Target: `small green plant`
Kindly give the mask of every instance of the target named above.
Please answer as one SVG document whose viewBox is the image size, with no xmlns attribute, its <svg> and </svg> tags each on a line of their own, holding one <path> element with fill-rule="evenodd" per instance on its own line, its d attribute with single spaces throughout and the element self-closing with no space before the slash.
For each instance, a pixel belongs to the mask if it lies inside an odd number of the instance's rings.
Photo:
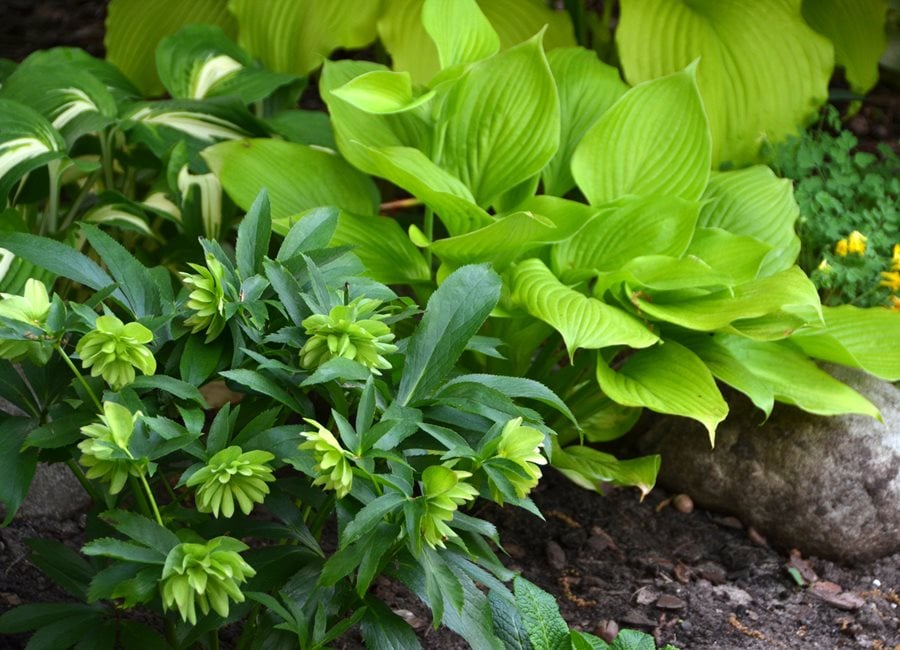
<svg viewBox="0 0 900 650">
<path fill-rule="evenodd" d="M 500 299 L 501 279 L 486 265 L 464 266 L 448 276 L 423 310 L 360 273 L 364 268 L 347 248 L 321 248 L 338 226 L 338 211 L 324 208 L 297 222 L 273 250 L 268 199 L 263 193 L 243 220 L 231 255 L 214 240 L 200 240 L 207 262 L 172 287 L 176 275 L 143 266 L 114 240 L 84 225 L 101 266 L 81 252 L 49 239 L 23 234 L 15 241 L 16 253 L 39 267 L 49 246 L 62 277 L 85 286 L 87 300 L 64 299 L 33 278 L 20 296 L 4 294 L 0 302 L 0 396 L 17 411 L 0 419 L 2 462 L 11 479 L 0 484 L 9 522 L 27 491 L 37 460 L 65 461 L 94 499 L 82 558 L 56 544 L 50 564 L 33 558 L 81 603 L 24 605 L 0 616 L 0 634 L 37 630 L 34 643 L 51 638 L 53 648 L 73 647 L 88 637 L 98 648 L 113 648 L 119 639 L 144 637 L 144 647 L 179 648 L 217 645 L 221 627 L 241 622 L 239 646 L 323 648 L 357 622 L 373 648 L 386 633 L 405 649 L 419 647 L 414 631 L 369 592 L 379 574 L 404 582 L 430 606 L 435 626 L 445 622 L 479 647 L 497 647 L 490 607 L 516 606 L 506 584 L 513 576 L 496 557 L 497 529 L 471 512 L 475 500 L 486 499 L 539 513 L 529 498 L 556 437 L 532 405 L 574 416 L 558 397 L 535 380 L 467 373 L 458 363 L 468 350 L 493 348 L 475 335 Z M 223 380 L 240 395 L 240 404 L 212 408 L 206 403 L 207 386 Z M 121 611 L 137 607 L 160 619 L 164 637 Z M 492 602 L 474 584 L 490 586 Z"/>
<path fill-rule="evenodd" d="M 797 227 L 801 240 L 800 264 L 816 284 L 826 305 L 883 306 L 900 309 L 900 182 L 900 157 L 888 146 L 880 144 L 876 153 L 860 151 L 855 135 L 843 129 L 837 110 L 829 107 L 818 127 L 769 149 L 769 161 L 778 173 L 794 181 L 796 198 L 801 210 Z"/>
</svg>

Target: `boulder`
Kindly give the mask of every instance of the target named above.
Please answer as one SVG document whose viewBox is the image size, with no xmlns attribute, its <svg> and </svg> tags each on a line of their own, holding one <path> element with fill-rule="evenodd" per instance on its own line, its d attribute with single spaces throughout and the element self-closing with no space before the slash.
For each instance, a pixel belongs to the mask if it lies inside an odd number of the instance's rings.
<svg viewBox="0 0 900 650">
<path fill-rule="evenodd" d="M 715 449 L 710 448 L 707 432 L 700 425 L 681 418 L 659 417 L 654 419 L 636 440 L 641 452 L 662 454 L 659 484 L 672 491 L 688 493 L 701 508 L 730 513 L 766 535 L 769 541 L 786 549 L 797 548 L 803 553 L 844 562 L 868 561 L 900 551 L 900 390 L 892 384 L 846 368 L 829 367 L 829 371 L 862 393 L 881 410 L 884 422 L 865 416 L 818 417 L 779 403 L 768 420 L 743 395 L 729 394 L 731 413 L 718 429 Z"/>
</svg>

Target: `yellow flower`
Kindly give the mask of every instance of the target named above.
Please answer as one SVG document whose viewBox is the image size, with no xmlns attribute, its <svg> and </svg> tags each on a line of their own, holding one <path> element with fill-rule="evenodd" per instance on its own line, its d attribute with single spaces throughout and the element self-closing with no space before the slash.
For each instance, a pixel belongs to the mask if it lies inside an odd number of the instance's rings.
<svg viewBox="0 0 900 650">
<path fill-rule="evenodd" d="M 900 297 L 893 295 L 890 298 L 890 304 L 891 302 L 890 309 L 896 312 L 900 312 Z"/>
<path fill-rule="evenodd" d="M 860 255 L 864 254 L 866 250 L 867 237 L 855 230 L 848 236 L 848 252 Z"/>
<path fill-rule="evenodd" d="M 831 267 L 827 259 L 825 258 L 824 257 L 818 266 L 818 270 L 826 273 L 830 271 Z"/>
<path fill-rule="evenodd" d="M 891 269 L 894 271 L 900 271 L 900 244 L 895 244 L 893 247 L 892 260 Z"/>
<path fill-rule="evenodd" d="M 896 292 L 900 291 L 900 271 L 892 271 L 888 272 L 881 272 L 882 280 L 879 285 L 889 288 L 892 292 Z"/>
</svg>

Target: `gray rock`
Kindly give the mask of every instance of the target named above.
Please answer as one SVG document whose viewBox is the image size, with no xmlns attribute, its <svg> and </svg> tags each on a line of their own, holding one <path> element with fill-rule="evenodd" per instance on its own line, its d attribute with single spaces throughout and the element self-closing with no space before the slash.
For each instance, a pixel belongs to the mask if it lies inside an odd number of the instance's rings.
<svg viewBox="0 0 900 650">
<path fill-rule="evenodd" d="M 37 466 L 34 478 L 27 495 L 16 515 L 17 518 L 46 518 L 62 520 L 75 515 L 89 505 L 90 499 L 84 489 L 65 464 L 41 464 Z"/>
<path fill-rule="evenodd" d="M 700 507 L 733 514 L 768 537 L 771 542 L 785 548 L 798 548 L 802 553 L 846 562 L 867 561 L 900 551 L 900 391 L 894 385 L 851 370 L 831 366 L 828 370 L 866 396 L 880 409 L 885 423 L 866 416 L 819 417 L 777 403 L 769 420 L 762 424 L 763 414 L 741 395 L 729 396 L 731 414 L 718 428 L 715 450 L 710 448 L 706 430 L 683 418 L 659 417 L 642 433 L 637 441 L 642 453 L 660 453 L 663 459 L 658 483 L 670 490 L 689 494 Z"/>
</svg>

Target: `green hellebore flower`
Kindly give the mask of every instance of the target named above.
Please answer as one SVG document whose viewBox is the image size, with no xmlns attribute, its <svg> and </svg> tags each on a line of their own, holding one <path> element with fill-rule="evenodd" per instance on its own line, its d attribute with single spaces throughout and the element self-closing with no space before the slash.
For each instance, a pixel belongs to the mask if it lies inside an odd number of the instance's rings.
<svg viewBox="0 0 900 650">
<path fill-rule="evenodd" d="M 317 463 L 313 469 L 320 475 L 313 481 L 313 485 L 322 485 L 327 489 L 335 489 L 337 498 L 341 499 L 349 493 L 352 487 L 353 478 L 352 469 L 348 459 L 353 456 L 342 447 L 333 434 L 316 421 L 304 418 L 306 422 L 316 427 L 317 431 L 300 432 L 308 441 L 298 446 L 302 450 L 312 450 Z"/>
<path fill-rule="evenodd" d="M 445 539 L 458 536 L 445 522 L 451 521 L 458 506 L 474 499 L 478 493 L 477 489 L 463 480 L 473 475 L 469 472 L 455 470 L 439 465 L 434 465 L 425 469 L 422 475 L 422 488 L 425 501 L 425 511 L 421 519 L 420 529 L 424 539 L 432 548 L 440 547 L 445 548 Z"/>
<path fill-rule="evenodd" d="M 500 434 L 500 439 L 494 457 L 507 459 L 515 463 L 526 476 L 519 473 L 505 472 L 505 476 L 513 486 L 518 497 L 523 499 L 536 485 L 543 474 L 539 466 L 548 463 L 539 450 L 544 441 L 544 434 L 533 428 L 522 426 L 522 417 L 517 417 L 507 422 Z M 501 493 L 491 481 L 490 483 L 493 499 L 501 506 L 504 501 Z"/>
<path fill-rule="evenodd" d="M 112 402 L 103 402 L 104 414 L 99 416 L 101 422 L 88 425 L 81 428 L 81 432 L 89 438 L 79 443 L 78 447 L 82 453 L 79 462 L 88 469 L 86 476 L 91 479 L 98 478 L 110 484 L 109 490 L 110 494 L 116 494 L 121 491 L 129 475 L 140 476 L 143 470 L 143 461 L 135 460 L 128 448 L 140 412 L 133 414 L 125 406 Z"/>
<path fill-rule="evenodd" d="M 182 271 L 181 275 L 185 284 L 192 289 L 186 306 L 195 312 L 184 323 L 192 328 L 192 334 L 206 329 L 206 342 L 210 342 L 219 336 L 226 324 L 225 311 L 224 274 L 224 267 L 212 254 L 206 254 L 206 267 L 191 263 L 188 265 L 198 272 L 194 275 Z"/>
<path fill-rule="evenodd" d="M 222 617 L 228 617 L 229 599 L 240 604 L 246 599 L 238 586 L 257 573 L 238 553 L 249 548 L 245 544 L 231 537 L 224 536 L 215 538 L 204 544 L 194 543 L 183 543 L 174 547 L 167 555 L 161 579 L 161 589 L 163 604 L 166 609 L 176 606 L 183 620 L 196 626 L 197 620 L 195 606 L 198 602 L 201 610 L 205 615 L 212 609 Z"/>
<path fill-rule="evenodd" d="M 135 366 L 145 375 L 154 375 L 156 368 L 156 361 L 150 350 L 144 345 L 153 340 L 151 331 L 139 323 L 135 322 L 125 324 L 114 316 L 104 315 L 96 319 L 95 329 L 83 336 L 76 346 L 76 353 L 80 356 L 84 369 L 92 368 L 91 376 L 100 376 L 116 391 L 133 382 L 135 378 Z"/>
<path fill-rule="evenodd" d="M 50 309 L 50 302 L 48 293 L 44 284 L 37 279 L 27 279 L 22 296 L 4 293 L 0 294 L 0 315 L 9 319 L 25 323 L 43 329 Z M 8 340 L 0 340 L 0 358 L 13 361 L 28 357 L 37 365 L 45 365 L 54 351 L 51 343 L 40 341 Z"/>
<path fill-rule="evenodd" d="M 217 519 L 220 511 L 227 519 L 234 514 L 234 502 L 236 499 L 244 515 L 251 513 L 255 503 L 262 503 L 269 489 L 266 483 L 275 480 L 268 462 L 274 459 L 274 455 L 268 452 L 259 450 L 245 452 L 238 446 L 231 446 L 220 451 L 211 457 L 205 466 L 193 474 L 185 484 L 191 487 L 199 485 L 196 495 L 197 509 L 201 512 L 211 512 Z"/>
<path fill-rule="evenodd" d="M 384 355 L 395 352 L 398 348 L 390 342 L 395 338 L 389 327 L 380 320 L 386 316 L 372 313 L 380 306 L 380 301 L 369 299 L 356 299 L 348 305 L 340 305 L 331 309 L 328 315 L 315 314 L 305 319 L 302 323 L 310 337 L 300 352 L 302 367 L 308 369 L 317 367 L 334 357 L 341 357 L 357 361 L 371 370 L 373 374 L 380 375 L 380 370 L 388 369 L 392 367 Z M 370 314 L 371 318 L 361 318 Z"/>
</svg>

